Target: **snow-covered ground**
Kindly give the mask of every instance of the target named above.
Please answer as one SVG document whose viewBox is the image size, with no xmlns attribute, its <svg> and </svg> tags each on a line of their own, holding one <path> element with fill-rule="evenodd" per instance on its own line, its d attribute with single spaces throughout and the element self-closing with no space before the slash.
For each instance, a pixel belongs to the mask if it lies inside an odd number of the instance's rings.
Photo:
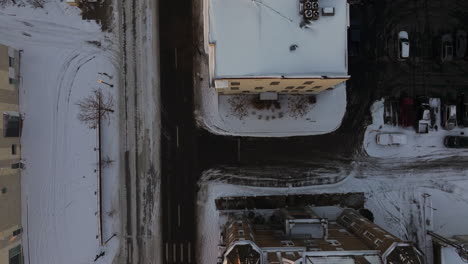
<svg viewBox="0 0 468 264">
<path fill-rule="evenodd" d="M 322 92 L 316 95 L 316 103 L 310 105 L 307 113 L 302 116 L 295 115 L 290 109 L 295 100 L 301 96 L 289 95 L 280 95 L 280 101 L 281 109 L 276 109 L 272 107 L 268 110 L 257 110 L 250 104 L 246 104 L 245 112 L 247 115 L 241 117 L 232 110 L 233 104 L 229 102 L 235 96 L 231 95 L 218 95 L 213 88 L 205 87 L 201 87 L 201 102 L 199 111 L 197 111 L 198 123 L 215 134 L 244 136 L 279 137 L 290 136 L 313 135 L 323 134 L 331 132 L 339 128 L 346 109 L 346 88 L 345 83 L 337 85 L 335 89 Z M 246 96 L 246 98 L 251 98 L 251 96 Z"/>
<path fill-rule="evenodd" d="M 92 94 L 92 90 L 99 87 L 112 95 L 117 103 L 118 56 L 117 47 L 112 44 L 113 35 L 102 33 L 99 26 L 95 22 L 82 21 L 79 8 L 68 6 L 65 2 L 51 1 L 45 3 L 44 8 L 38 8 L 9 6 L 0 10 L 0 43 L 22 50 L 21 59 L 20 110 L 24 117 L 24 123 L 21 140 L 22 148 L 22 158 L 26 168 L 22 170 L 22 218 L 24 231 L 23 246 L 25 263 L 92 263 L 98 254 L 105 252 L 95 263 L 111 263 L 118 251 L 120 226 L 119 220 L 118 155 L 118 105 L 114 107 L 115 112 L 103 127 L 103 153 L 114 161 L 109 168 L 103 169 L 102 187 L 103 201 L 103 220 L 102 233 L 104 241 L 116 234 L 105 246 L 100 246 L 99 209 L 99 193 L 97 173 L 97 131 L 89 129 L 77 119 L 79 109 L 76 103 L 83 98 Z M 114 88 L 97 83 L 98 78 L 114 84 Z"/>
<path fill-rule="evenodd" d="M 216 198 L 226 196 L 250 196 L 337 193 L 364 192 L 366 197 L 365 207 L 373 212 L 376 223 L 402 239 L 414 241 L 426 254 L 430 263 L 432 252 L 430 237 L 426 236 L 426 231 L 430 230 L 447 237 L 457 234 L 464 234 L 468 227 L 467 217 L 468 195 L 468 170 L 452 170 L 445 173 L 423 171 L 387 173 L 382 173 L 372 168 L 368 172 L 360 174 L 362 178 L 350 177 L 338 184 L 295 188 L 267 188 L 233 185 L 217 182 L 201 182 L 198 200 L 198 237 L 199 253 L 197 257 L 199 263 L 216 263 L 217 257 L 220 227 L 226 219 L 220 217 L 214 202 Z"/>
<path fill-rule="evenodd" d="M 468 156 L 468 151 L 465 149 L 446 148 L 443 143 L 444 137 L 450 135 L 455 135 L 468 134 L 468 129 L 457 127 L 452 130 L 448 130 L 442 129 L 440 114 L 436 115 L 436 123 L 439 128 L 438 130 L 431 130 L 426 134 L 420 134 L 412 127 L 407 128 L 388 125 L 384 123 L 384 99 L 374 102 L 371 108 L 372 118 L 372 124 L 367 127 L 364 139 L 364 147 L 369 156 L 378 157 L 422 158 L 429 159 L 435 159 L 453 156 Z M 376 143 L 376 136 L 380 133 L 385 132 L 397 132 L 405 134 L 408 140 L 407 145 L 393 146 L 381 146 Z"/>
</svg>

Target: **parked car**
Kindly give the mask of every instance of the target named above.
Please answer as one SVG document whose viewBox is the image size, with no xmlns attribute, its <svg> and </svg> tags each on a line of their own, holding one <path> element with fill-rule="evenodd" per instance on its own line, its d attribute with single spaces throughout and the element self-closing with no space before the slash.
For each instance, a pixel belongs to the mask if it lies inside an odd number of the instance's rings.
<svg viewBox="0 0 468 264">
<path fill-rule="evenodd" d="M 457 116 L 456 105 L 444 105 L 444 106 L 442 109 L 442 125 L 445 129 L 450 130 L 451 130 L 457 126 Z"/>
<path fill-rule="evenodd" d="M 455 43 L 455 51 L 456 57 L 460 58 L 464 58 L 466 54 L 467 44 L 467 35 L 466 31 L 462 30 L 457 30 L 455 38 L 456 38 Z"/>
<path fill-rule="evenodd" d="M 384 120 L 385 124 L 388 124 L 396 126 L 398 125 L 399 120 L 398 115 L 399 117 L 399 103 L 396 99 L 392 98 L 389 98 L 385 100 L 384 105 Z"/>
<path fill-rule="evenodd" d="M 405 134 L 401 133 L 381 133 L 376 135 L 376 143 L 380 145 L 390 146 L 393 145 L 403 145 L 407 144 L 407 138 Z"/>
<path fill-rule="evenodd" d="M 408 33 L 405 31 L 400 31 L 398 34 L 398 50 L 399 60 L 405 60 L 409 58 L 410 46 L 409 42 Z"/>
<path fill-rule="evenodd" d="M 446 136 L 444 139 L 444 145 L 449 148 L 468 148 L 468 137 L 460 136 Z"/>
<path fill-rule="evenodd" d="M 404 127 L 413 126 L 415 121 L 415 116 L 414 101 L 412 98 L 408 97 L 404 97 L 401 101 L 400 106 L 400 116 L 399 114 L 400 120 L 400 125 Z"/>
<path fill-rule="evenodd" d="M 441 62 L 450 61 L 453 59 L 453 39 L 451 34 L 446 34 L 442 36 L 441 58 Z"/>
<path fill-rule="evenodd" d="M 459 125 L 461 125 L 464 127 L 468 127 L 468 94 L 462 93 L 459 96 L 459 112 Z"/>
</svg>

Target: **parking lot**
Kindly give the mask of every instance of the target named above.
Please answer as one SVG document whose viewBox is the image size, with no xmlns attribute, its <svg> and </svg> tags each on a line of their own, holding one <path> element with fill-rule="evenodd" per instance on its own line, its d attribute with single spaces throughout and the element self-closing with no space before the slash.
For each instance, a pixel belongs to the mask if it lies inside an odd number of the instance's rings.
<svg viewBox="0 0 468 264">
<path fill-rule="evenodd" d="M 457 57 L 457 47 L 455 43 L 457 39 L 457 32 L 467 32 L 466 23 L 468 15 L 468 5 L 466 1 L 456 0 L 445 1 L 425 0 L 398 0 L 396 1 L 375 1 L 374 8 L 376 47 L 375 53 L 377 64 L 380 70 L 376 77 L 378 93 L 382 96 L 391 96 L 398 97 L 402 95 L 440 97 L 446 101 L 455 100 L 458 93 L 468 89 L 468 62 L 466 52 L 463 57 Z M 399 57 L 399 49 L 398 34 L 402 31 L 407 31 L 410 45 L 410 54 L 408 59 L 402 61 Z M 453 60 L 447 55 L 443 55 L 442 48 L 442 38 L 452 38 Z"/>
</svg>

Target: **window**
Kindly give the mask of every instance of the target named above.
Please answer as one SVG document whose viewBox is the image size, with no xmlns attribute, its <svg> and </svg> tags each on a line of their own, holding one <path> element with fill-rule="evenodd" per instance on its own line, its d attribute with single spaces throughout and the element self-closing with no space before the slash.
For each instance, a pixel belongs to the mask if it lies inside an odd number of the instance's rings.
<svg viewBox="0 0 468 264">
<path fill-rule="evenodd" d="M 350 224 L 351 222 L 351 220 L 346 216 L 342 216 L 342 218 L 341 218 L 343 222 L 347 223 L 345 224 Z"/>
<path fill-rule="evenodd" d="M 4 112 L 3 116 L 4 128 L 4 137 L 19 137 L 20 135 L 20 120 L 19 113 L 13 112 Z"/>
<path fill-rule="evenodd" d="M 306 92 L 313 92 L 313 90 L 306 90 Z"/>
<path fill-rule="evenodd" d="M 11 153 L 12 155 L 16 155 L 17 151 L 16 150 L 16 144 L 12 144 L 11 147 Z"/>
<path fill-rule="evenodd" d="M 329 87 L 331 88 L 327 88 L 326 90 L 333 90 L 335 88 Z"/>
<path fill-rule="evenodd" d="M 14 231 L 13 232 L 13 236 L 16 236 L 22 233 L 22 229 L 21 228 Z"/>
<path fill-rule="evenodd" d="M 380 245 L 382 242 L 382 240 L 378 239 L 377 238 L 374 242 L 376 246 L 380 246 Z"/>
<path fill-rule="evenodd" d="M 231 90 L 239 90 L 239 87 L 231 87 Z"/>
<path fill-rule="evenodd" d="M 236 225 L 238 227 L 243 227 L 243 223 L 241 222 L 237 222 Z"/>
<path fill-rule="evenodd" d="M 294 90 L 290 92 L 294 93 L 297 93 L 299 91 L 296 90 Z"/>
<path fill-rule="evenodd" d="M 304 89 L 306 87 L 304 86 L 299 86 L 295 89 Z"/>
<path fill-rule="evenodd" d="M 307 81 L 302 84 L 306 85 L 309 85 L 315 82 L 313 81 Z"/>
<path fill-rule="evenodd" d="M 278 85 L 281 83 L 276 81 L 275 82 L 271 82 L 270 85 Z"/>
<path fill-rule="evenodd" d="M 13 248 L 9 250 L 9 264 L 21 264 L 21 245 L 17 245 L 19 246 Z"/>
<path fill-rule="evenodd" d="M 292 241 L 288 240 L 286 241 L 281 241 L 281 245 L 286 247 L 287 246 L 294 246 L 294 243 Z"/>
<path fill-rule="evenodd" d="M 238 235 L 240 236 L 244 236 L 244 230 L 238 230 Z"/>
<path fill-rule="evenodd" d="M 240 84 L 240 82 L 231 82 L 231 85 L 234 86 L 239 86 Z"/>
<path fill-rule="evenodd" d="M 266 92 L 277 92 L 274 90 L 269 90 Z"/>
<path fill-rule="evenodd" d="M 366 231 L 363 233 L 365 237 L 372 241 L 374 238 L 376 236 L 368 231 Z"/>
<path fill-rule="evenodd" d="M 9 78 L 9 84 L 16 84 L 16 80 L 11 78 Z"/>
<path fill-rule="evenodd" d="M 13 67 L 14 63 L 14 59 L 15 58 L 9 57 L 9 67 Z"/>
<path fill-rule="evenodd" d="M 264 88 L 262 87 L 255 87 L 255 90 L 262 90 Z"/>
<path fill-rule="evenodd" d="M 280 92 L 284 93 L 288 92 L 288 90 L 283 90 Z"/>
<path fill-rule="evenodd" d="M 249 93 L 249 91 L 242 91 L 242 93 Z"/>
<path fill-rule="evenodd" d="M 285 89 L 293 89 L 295 87 L 293 86 L 289 86 L 285 87 Z"/>
<path fill-rule="evenodd" d="M 314 86 L 313 88 L 315 89 L 322 88 L 322 86 Z"/>
</svg>

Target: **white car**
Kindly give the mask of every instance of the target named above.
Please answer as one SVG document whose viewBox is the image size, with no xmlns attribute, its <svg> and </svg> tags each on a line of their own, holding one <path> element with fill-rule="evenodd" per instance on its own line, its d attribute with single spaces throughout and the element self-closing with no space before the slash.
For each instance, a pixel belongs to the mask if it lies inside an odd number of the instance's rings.
<svg viewBox="0 0 468 264">
<path fill-rule="evenodd" d="M 410 46 L 409 42 L 408 33 L 405 31 L 400 31 L 398 34 L 398 40 L 399 60 L 405 60 L 409 58 Z"/>
<path fill-rule="evenodd" d="M 376 143 L 379 145 L 389 146 L 394 145 L 403 145 L 407 144 L 407 138 L 405 134 L 401 133 L 381 133 L 376 135 Z"/>
</svg>

